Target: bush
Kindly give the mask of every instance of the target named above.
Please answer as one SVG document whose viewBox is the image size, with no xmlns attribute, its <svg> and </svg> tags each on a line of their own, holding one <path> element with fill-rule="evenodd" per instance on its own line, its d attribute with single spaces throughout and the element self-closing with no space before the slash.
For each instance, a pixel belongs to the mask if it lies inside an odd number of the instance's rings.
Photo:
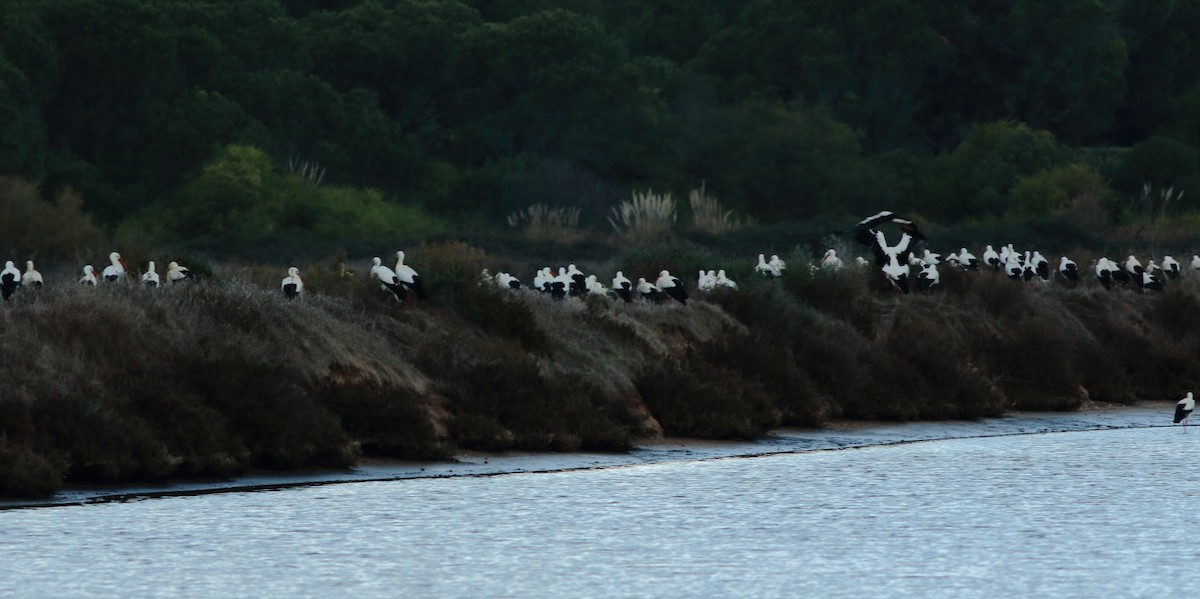
<svg viewBox="0 0 1200 599">
<path fill-rule="evenodd" d="M 5 247 L 21 256 L 55 258 L 72 258 L 88 250 L 99 246 L 103 238 L 101 231 L 82 210 L 83 201 L 79 194 L 69 188 L 62 190 L 54 202 L 48 202 L 41 199 L 38 186 L 18 177 L 0 177 L 0 234 Z"/>
</svg>

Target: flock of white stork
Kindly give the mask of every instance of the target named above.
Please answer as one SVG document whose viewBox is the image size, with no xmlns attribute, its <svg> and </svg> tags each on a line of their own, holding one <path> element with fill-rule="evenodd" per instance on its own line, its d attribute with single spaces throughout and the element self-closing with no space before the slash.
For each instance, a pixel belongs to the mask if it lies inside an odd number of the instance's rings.
<svg viewBox="0 0 1200 599">
<path fill-rule="evenodd" d="M 7 302 L 20 287 L 40 288 L 45 284 L 42 274 L 36 269 L 32 260 L 27 260 L 24 273 L 16 268 L 13 261 L 7 261 L 3 270 L 0 270 L 0 295 Z M 127 274 L 125 264 L 119 252 L 111 252 L 109 256 L 110 264 L 97 275 L 94 267 L 90 264 L 83 266 L 83 275 L 78 281 L 79 285 L 96 286 L 102 282 L 109 283 L 125 282 Z M 194 282 L 194 276 L 188 268 L 171 261 L 168 265 L 166 276 L 168 281 L 173 284 L 184 282 Z M 156 263 L 149 260 L 147 271 L 141 275 L 141 283 L 148 287 L 159 287 L 160 277 L 156 270 Z"/>
<path fill-rule="evenodd" d="M 987 245 L 980 260 L 964 246 L 959 252 L 948 254 L 943 262 L 941 255 L 925 249 L 919 258 L 913 245 L 924 238 L 913 221 L 900 217 L 889 211 L 884 211 L 861 221 L 846 232 L 858 242 L 871 248 L 879 266 L 893 289 L 906 294 L 910 292 L 913 268 L 917 269 L 915 280 L 917 289 L 926 290 L 941 282 L 937 266 L 944 263 L 953 268 L 972 270 L 987 268 L 1003 273 L 1015 280 L 1049 282 L 1056 271 L 1065 281 L 1080 281 L 1080 270 L 1076 262 L 1063 255 L 1055 266 L 1037 250 L 1020 252 L 1010 244 L 1003 246 L 997 252 L 992 245 Z M 1131 285 L 1145 292 L 1163 291 L 1163 280 L 1156 271 L 1162 271 L 1168 279 L 1176 279 L 1181 273 L 1181 264 L 1169 255 L 1163 256 L 1160 264 L 1151 259 L 1144 265 L 1135 255 L 1130 255 L 1121 263 L 1102 256 L 1092 264 L 1092 272 L 1104 289 L 1112 289 L 1114 285 Z M 896 245 L 889 245 L 880 226 L 893 223 L 900 227 L 901 235 Z M 824 268 L 841 268 L 842 262 L 834 250 L 829 250 L 820 264 Z M 1200 256 L 1193 255 L 1191 267 L 1200 272 Z M 856 259 L 859 265 L 868 265 L 867 261 L 860 257 Z"/>
<path fill-rule="evenodd" d="M 928 290 L 940 283 L 939 265 L 968 270 L 987 268 L 1001 272 L 1013 279 L 1050 281 L 1055 271 L 1065 280 L 1078 281 L 1081 275 L 1077 263 L 1063 255 L 1055 268 L 1038 250 L 1019 252 L 1010 243 L 997 250 L 988 244 L 979 259 L 965 247 L 942 260 L 942 255 L 925 249 L 919 257 L 914 246 L 925 239 L 914 222 L 885 210 L 858 223 L 843 233 L 871 249 L 876 263 L 894 291 L 907 294 L 914 285 L 919 290 Z M 547 266 L 536 271 L 531 287 L 507 271 L 491 275 L 484 269 L 481 282 L 505 289 L 531 288 L 557 299 L 598 295 L 631 302 L 636 298 L 656 303 L 673 300 L 686 305 L 688 297 L 685 284 L 665 269 L 651 279 L 640 277 L 635 284 L 619 270 L 611 280 L 611 287 L 604 286 L 595 274 L 586 275 L 572 263 L 556 271 Z M 1132 254 L 1120 263 L 1101 256 L 1092 264 L 1093 273 L 1104 288 L 1109 289 L 1118 284 L 1132 285 L 1144 291 L 1162 291 L 1163 281 L 1156 272 L 1161 270 L 1169 280 L 1180 276 L 1181 264 L 1170 256 L 1162 256 L 1161 265 L 1150 259 L 1145 266 Z M 412 293 L 419 299 L 427 298 L 418 272 L 404 263 L 405 251 L 397 251 L 395 267 L 384 265 L 380 257 L 373 258 L 370 276 L 401 303 Z M 22 286 L 42 287 L 43 279 L 30 259 L 23 273 L 9 260 L 0 274 L 0 293 L 6 301 Z M 92 265 L 84 265 L 80 285 L 124 282 L 127 270 L 119 253 L 111 252 L 108 264 L 98 277 Z M 696 283 L 698 291 L 707 292 L 720 288 L 737 289 L 738 285 L 726 275 L 726 270 L 699 270 Z M 777 255 L 759 254 L 755 272 L 765 278 L 781 278 L 788 265 Z M 290 267 L 280 285 L 280 292 L 289 299 L 301 296 L 305 287 L 297 267 Z M 167 267 L 166 280 L 172 284 L 196 281 L 190 270 L 173 261 Z M 846 265 L 833 248 L 812 269 L 840 269 Z M 140 278 L 143 285 L 156 288 L 161 281 L 153 260 Z M 889 244 L 881 227 L 898 224 L 901 234 L 896 244 Z M 1191 266 L 1200 272 L 1200 256 L 1192 256 Z M 855 265 L 866 268 L 871 262 L 857 256 Z"/>
</svg>

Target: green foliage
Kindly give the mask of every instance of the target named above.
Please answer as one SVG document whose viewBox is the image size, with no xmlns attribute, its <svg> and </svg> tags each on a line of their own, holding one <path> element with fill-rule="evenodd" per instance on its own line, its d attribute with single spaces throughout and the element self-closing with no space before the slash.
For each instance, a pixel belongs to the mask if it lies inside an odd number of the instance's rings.
<svg viewBox="0 0 1200 599">
<path fill-rule="evenodd" d="M 950 220 L 959 220 L 967 217 L 1004 214 L 1010 203 L 1009 193 L 1019 178 L 1059 166 L 1066 156 L 1053 135 L 1045 131 L 1035 131 L 1022 124 L 1011 122 L 994 122 L 974 126 L 954 152 L 928 159 L 919 165 L 917 194 L 924 199 L 923 210 L 928 216 Z"/>
<path fill-rule="evenodd" d="M 1132 147 L 1118 171 L 1115 182 L 1119 189 L 1130 195 L 1136 195 L 1143 185 L 1148 185 L 1160 191 L 1169 187 L 1183 192 L 1183 202 L 1173 208 L 1183 210 L 1200 205 L 1193 196 L 1200 193 L 1200 156 L 1196 148 L 1167 137 L 1157 136 L 1136 144 Z"/>
<path fill-rule="evenodd" d="M 1082 222 L 1086 222 L 1090 212 L 1102 216 L 1116 201 L 1116 194 L 1110 189 L 1101 175 L 1091 168 L 1080 164 L 1069 164 L 1025 176 L 1019 176 L 1012 190 L 1013 201 L 1008 214 L 1019 216 L 1029 216 L 1069 212 Z M 1102 225 L 1093 218 L 1091 225 L 1095 226 Z"/>
<path fill-rule="evenodd" d="M 412 238 L 437 234 L 444 225 L 416 208 L 386 201 L 378 191 L 317 184 L 301 176 L 277 171 L 267 155 L 254 147 L 231 145 L 210 163 L 170 202 L 161 202 L 148 209 L 128 226 L 159 234 L 167 240 L 188 240 L 225 237 L 251 239 L 282 234 L 313 240 Z"/>
<path fill-rule="evenodd" d="M 21 255 L 57 258 L 74 257 L 82 251 L 94 248 L 103 240 L 102 233 L 82 210 L 82 201 L 78 194 L 69 189 L 61 191 L 53 202 L 42 200 L 37 186 L 24 180 L 13 177 L 0 177 L 0 236 L 3 246 Z"/>
</svg>

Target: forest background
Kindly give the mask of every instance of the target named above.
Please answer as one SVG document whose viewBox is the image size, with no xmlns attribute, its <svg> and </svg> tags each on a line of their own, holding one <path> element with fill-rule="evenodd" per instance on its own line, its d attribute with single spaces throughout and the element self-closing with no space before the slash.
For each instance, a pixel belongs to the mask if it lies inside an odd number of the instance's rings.
<svg viewBox="0 0 1200 599">
<path fill-rule="evenodd" d="M 820 217 L 853 218 L 887 208 L 915 215 L 953 247 L 995 231 L 993 242 L 1040 243 L 1042 248 L 1104 247 L 1191 240 L 1200 204 L 1200 15 L 1198 0 L 1103 1 L 703 0 L 336 1 L 4 0 L 0 16 L 0 174 L 4 174 L 6 249 L 48 257 L 72 258 L 91 246 L 169 244 L 236 249 L 279 259 L 278 244 L 356 244 L 504 231 L 510 216 L 533 205 L 578 211 L 577 227 L 611 232 L 606 216 L 640 189 L 681 196 L 702 186 L 726 208 L 760 223 L 741 238 L 820 242 L 810 231 L 829 231 Z"/>
</svg>

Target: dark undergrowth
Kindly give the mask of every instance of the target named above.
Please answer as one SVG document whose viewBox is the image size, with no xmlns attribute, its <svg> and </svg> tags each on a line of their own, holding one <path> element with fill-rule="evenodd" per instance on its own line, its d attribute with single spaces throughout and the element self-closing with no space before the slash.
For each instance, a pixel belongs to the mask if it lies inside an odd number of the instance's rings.
<svg viewBox="0 0 1200 599">
<path fill-rule="evenodd" d="M 1082 283 L 1021 284 L 992 273 L 943 272 L 943 283 L 931 292 L 898 297 L 885 289 L 874 270 L 811 271 L 801 256 L 791 256 L 784 279 L 755 279 L 750 265 L 726 263 L 695 249 L 667 247 L 627 251 L 627 263 L 605 265 L 649 278 L 664 268 L 681 274 L 707 267 L 726 268 L 741 286 L 702 294 L 692 287 L 689 305 L 618 302 L 599 297 L 557 302 L 534 292 L 510 292 L 479 284 L 479 271 L 493 262 L 481 249 L 449 241 L 414 249 L 407 260 L 422 272 L 430 299 L 398 302 L 367 276 L 369 260 L 334 260 L 304 267 L 307 295 L 291 302 L 278 295 L 279 269 L 214 264 L 200 285 L 150 290 L 126 284 L 89 289 L 63 284 L 20 293 L 0 310 L 0 379 L 0 496 L 49 495 L 67 482 L 110 483 L 232 476 L 249 469 L 346 468 L 365 455 L 424 460 L 449 459 L 457 450 L 623 451 L 654 435 L 752 439 L 780 426 L 818 426 L 831 419 L 974 419 L 1014 410 L 1070 410 L 1090 401 L 1175 400 L 1200 382 L 1200 280 L 1184 277 L 1157 295 Z"/>
</svg>

